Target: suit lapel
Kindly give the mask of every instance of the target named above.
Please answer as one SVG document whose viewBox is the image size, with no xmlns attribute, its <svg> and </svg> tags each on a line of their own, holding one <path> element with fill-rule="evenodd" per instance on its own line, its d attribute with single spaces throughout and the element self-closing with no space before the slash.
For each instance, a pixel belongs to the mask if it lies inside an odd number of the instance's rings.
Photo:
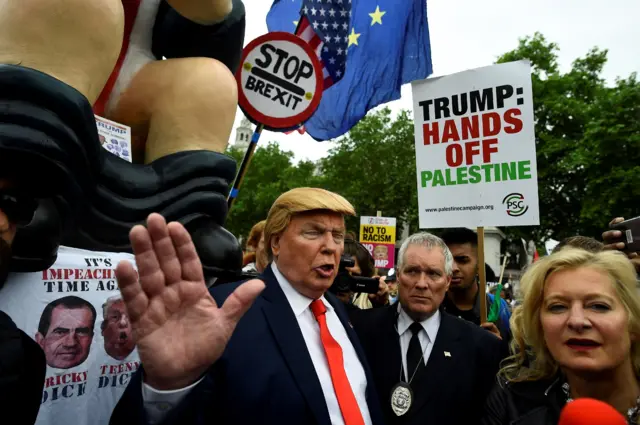
<svg viewBox="0 0 640 425">
<path fill-rule="evenodd" d="M 412 409 L 414 412 L 420 409 L 435 394 L 440 390 L 440 383 L 446 382 L 448 376 L 453 376 L 458 361 L 462 360 L 463 351 L 458 328 L 454 323 L 455 319 L 446 313 L 441 312 L 441 323 L 431 352 L 426 366 L 420 367 L 417 372 L 415 377 L 411 384 L 412 388 L 417 389 L 414 393 L 416 398 L 415 405 Z"/>
<path fill-rule="evenodd" d="M 390 411 L 391 395 L 392 389 L 400 382 L 405 382 L 402 366 L 402 355 L 400 343 L 400 337 L 397 330 L 398 316 L 398 305 L 395 304 L 386 308 L 384 320 L 380 329 L 380 343 L 377 348 L 378 353 L 377 371 L 380 389 L 386 389 L 378 395 L 384 411 Z"/>
<path fill-rule="evenodd" d="M 310 356 L 296 318 L 285 296 L 270 267 L 267 267 L 262 276 L 266 286 L 262 296 L 266 301 L 262 308 L 268 324 L 281 351 L 285 361 L 300 391 L 303 394 L 319 425 L 330 425 L 330 419 L 323 392 Z"/>
<path fill-rule="evenodd" d="M 402 355 L 400 343 L 400 337 L 397 330 L 398 316 L 398 307 L 395 303 L 393 306 L 387 307 L 386 315 L 383 326 L 380 341 L 385 343 L 380 344 L 381 360 L 389 366 L 383 369 L 388 372 L 385 375 L 385 382 L 388 382 L 388 388 L 392 388 L 398 383 L 405 380 L 402 368 Z M 379 394 L 383 402 L 389 402 L 391 394 Z"/>
<path fill-rule="evenodd" d="M 331 294 L 330 292 L 325 293 L 325 297 L 329 303 L 333 306 L 337 316 L 345 329 L 350 340 L 355 350 L 360 361 L 364 365 L 366 365 L 366 357 L 364 352 L 361 346 L 358 338 L 348 317 L 344 308 L 341 304 L 341 301 Z"/>
</svg>

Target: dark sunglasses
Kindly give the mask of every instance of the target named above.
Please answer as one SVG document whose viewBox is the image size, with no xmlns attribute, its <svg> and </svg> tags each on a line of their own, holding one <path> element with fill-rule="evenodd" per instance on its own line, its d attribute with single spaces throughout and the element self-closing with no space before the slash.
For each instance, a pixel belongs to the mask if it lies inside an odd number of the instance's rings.
<svg viewBox="0 0 640 425">
<path fill-rule="evenodd" d="M 0 211 L 5 213 L 10 223 L 16 224 L 18 226 L 27 226 L 32 220 L 38 205 L 36 200 L 28 196 L 18 194 L 12 191 L 0 190 Z"/>
</svg>

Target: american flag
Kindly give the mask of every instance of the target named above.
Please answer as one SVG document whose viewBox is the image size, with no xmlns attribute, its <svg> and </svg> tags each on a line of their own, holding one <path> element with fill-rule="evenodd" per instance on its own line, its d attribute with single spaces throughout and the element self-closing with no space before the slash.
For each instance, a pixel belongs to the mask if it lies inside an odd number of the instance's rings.
<svg viewBox="0 0 640 425">
<path fill-rule="evenodd" d="M 300 20 L 296 30 L 296 34 L 314 48 L 323 65 L 324 85 L 325 91 L 343 77 L 345 72 L 349 37 L 349 32 L 351 13 L 351 0 L 303 0 Z"/>
</svg>

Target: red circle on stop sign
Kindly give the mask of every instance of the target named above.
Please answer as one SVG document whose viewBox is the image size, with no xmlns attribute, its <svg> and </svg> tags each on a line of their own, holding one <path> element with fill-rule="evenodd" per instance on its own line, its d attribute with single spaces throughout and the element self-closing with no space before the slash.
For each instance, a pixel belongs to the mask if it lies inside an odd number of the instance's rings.
<svg viewBox="0 0 640 425">
<path fill-rule="evenodd" d="M 272 32 L 257 38 L 248 44 L 243 51 L 241 63 L 236 73 L 239 105 L 247 117 L 255 123 L 262 124 L 268 129 L 278 131 L 290 129 L 301 125 L 309 119 L 318 108 L 322 95 L 324 78 L 322 65 L 314 49 L 306 42 L 294 34 L 283 32 Z"/>
</svg>

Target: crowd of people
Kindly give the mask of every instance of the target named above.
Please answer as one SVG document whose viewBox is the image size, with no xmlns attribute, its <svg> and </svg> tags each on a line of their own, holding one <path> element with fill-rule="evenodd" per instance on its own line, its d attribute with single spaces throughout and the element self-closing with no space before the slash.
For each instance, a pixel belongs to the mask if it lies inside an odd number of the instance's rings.
<svg viewBox="0 0 640 425">
<path fill-rule="evenodd" d="M 168 423 L 253 423 L 410 424 L 417 423 L 556 424 L 563 405 L 579 397 L 591 397 L 607 402 L 628 418 L 629 423 L 637 423 L 640 396 L 638 351 L 640 319 L 637 260 L 590 238 L 574 237 L 562 242 L 553 253 L 530 266 L 521 279 L 521 302 L 511 313 L 507 304 L 497 323 L 483 323 L 478 313 L 477 247 L 473 230 L 452 228 L 438 236 L 425 232 L 413 234 L 401 244 L 396 271 L 397 300 L 382 276 L 378 294 L 369 294 L 370 308 L 352 306 L 357 294 L 331 293 L 343 253 L 356 261 L 351 274 L 376 276 L 370 253 L 364 247 L 346 236 L 344 216 L 356 214 L 350 203 L 340 195 L 320 189 L 299 188 L 278 197 L 265 221 L 252 230 L 253 255 L 259 279 L 207 288 L 199 259 L 188 232 L 178 223 L 168 223 L 157 213 L 149 217 L 146 227 L 136 226 L 131 233 L 138 273 L 128 261 L 117 265 L 118 282 L 132 325 L 142 365 L 110 417 L 113 424 Z M 18 221 L 6 195 L 0 206 L 4 247 L 9 247 Z M 43 364 L 32 344 L 23 371 Z M 47 362 L 58 361 L 39 340 Z M 53 316 L 42 324 L 42 337 L 46 337 Z M 91 327 L 75 330 L 80 334 L 93 332 Z M 95 321 L 96 310 L 85 308 Z M 69 355 L 58 360 L 71 362 Z"/>
<path fill-rule="evenodd" d="M 358 297 L 354 294 L 333 294 L 331 289 L 344 251 L 357 261 L 350 273 L 375 275 L 369 252 L 356 242 L 345 238 L 344 216 L 356 213 L 347 200 L 334 193 L 303 188 L 284 193 L 272 206 L 260 238 L 269 262 L 258 280 L 214 287 L 208 302 L 223 307 L 197 326 L 189 319 L 191 329 L 177 340 L 194 350 L 188 354 L 179 348 L 185 362 L 169 380 L 161 366 L 176 354 L 160 348 L 157 338 L 138 340 L 144 371 L 145 381 L 130 384 L 112 416 L 112 423 L 135 423 L 127 412 L 145 410 L 152 422 L 205 423 L 207 419 L 225 423 L 461 423 L 508 424 L 515 422 L 556 424 L 563 406 L 574 398 L 591 397 L 605 401 L 627 416 L 630 424 L 637 422 L 638 365 L 635 358 L 640 304 L 636 269 L 628 257 L 587 237 L 566 239 L 555 252 L 532 265 L 521 279 L 521 302 L 511 316 L 507 305 L 497 323 L 481 323 L 475 306 L 478 295 L 476 234 L 468 229 L 450 229 L 439 237 L 424 231 L 410 236 L 401 245 L 397 267 L 397 301 L 392 304 L 384 277 L 380 279 L 380 293 L 370 294 L 371 308 L 344 308 Z M 162 263 L 157 262 L 136 280 L 121 279 L 125 300 L 139 317 L 149 314 L 149 308 L 132 303 L 139 293 L 147 294 L 158 274 L 168 273 Z M 154 325 L 153 333 L 173 332 L 175 321 L 187 320 L 187 310 Z M 184 286 L 184 296 L 194 282 L 184 282 L 176 269 L 164 290 Z M 232 325 L 214 320 L 225 309 L 232 309 Z M 213 342 L 229 341 L 225 351 L 214 350 Z M 177 267 L 180 257 L 156 257 Z M 246 313 L 232 334 L 228 332 L 244 309 Z M 169 409 L 155 412 L 159 396 Z M 136 258 L 148 257 L 153 248 L 150 244 Z M 195 359 L 194 354 L 206 351 L 212 354 Z M 163 382 L 164 386 L 153 387 L 145 382 Z M 154 238 L 150 222 L 148 233 Z M 511 352 L 504 345 L 510 342 Z"/>
</svg>

